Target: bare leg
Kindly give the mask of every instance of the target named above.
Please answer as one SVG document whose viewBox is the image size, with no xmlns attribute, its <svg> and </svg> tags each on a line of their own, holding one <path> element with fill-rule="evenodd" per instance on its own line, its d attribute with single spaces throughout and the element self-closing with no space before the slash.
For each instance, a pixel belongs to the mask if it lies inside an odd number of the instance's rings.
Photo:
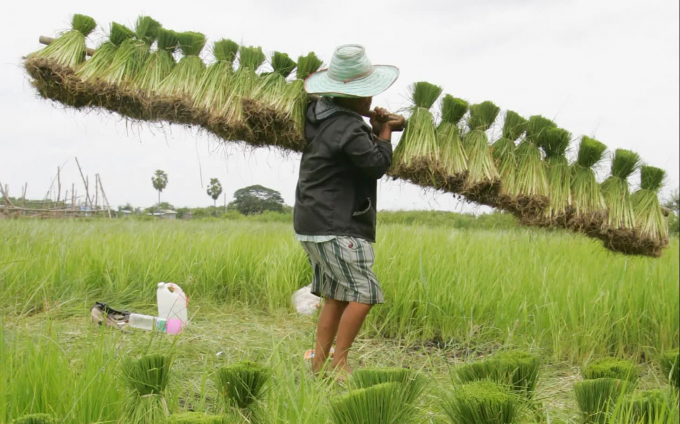
<svg viewBox="0 0 680 424">
<path fill-rule="evenodd" d="M 317 337 L 314 357 L 312 363 L 312 370 L 317 375 L 323 368 L 329 355 L 332 345 L 338 331 L 338 327 L 344 312 L 348 305 L 348 302 L 340 301 L 329 298 L 325 298 L 323 306 L 318 320 L 317 333 Z"/>
<path fill-rule="evenodd" d="M 331 365 L 333 369 L 343 370 L 351 374 L 351 370 L 347 365 L 347 358 L 348 352 L 360 330 L 363 323 L 373 305 L 354 302 L 350 302 L 342 315 L 337 335 L 336 351 Z"/>
</svg>

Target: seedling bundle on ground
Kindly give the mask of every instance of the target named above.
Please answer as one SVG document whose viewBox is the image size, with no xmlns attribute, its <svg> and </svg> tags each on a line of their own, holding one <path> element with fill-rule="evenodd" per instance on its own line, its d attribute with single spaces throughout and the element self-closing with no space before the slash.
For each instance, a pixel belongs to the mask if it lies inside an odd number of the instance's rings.
<svg viewBox="0 0 680 424">
<path fill-rule="evenodd" d="M 442 87 L 426 82 L 412 84 L 408 124 L 394 153 L 390 175 L 419 185 L 463 196 L 470 201 L 504 210 L 516 215 L 524 224 L 564 228 L 602 240 L 605 248 L 622 253 L 657 256 L 668 243 L 668 230 L 657 196 L 663 181 L 663 170 L 642 166 L 642 189 L 628 196 L 628 177 L 638 166 L 637 154 L 618 150 L 611 168 L 612 175 L 599 185 L 594 169 L 603 159 L 607 146 L 587 136 L 582 137 L 576 161 L 570 165 L 566 156 L 572 134 L 538 114 L 526 120 L 513 111 L 506 111 L 502 137 L 490 145 L 487 133 L 501 109 L 490 101 L 469 106 L 466 101 L 446 94 L 441 102 L 441 113 L 432 110 L 442 91 Z M 239 46 L 231 40 L 219 40 L 212 48 L 214 60 L 208 67 L 199 56 L 206 42 L 205 36 L 196 32 L 176 33 L 149 17 L 139 17 L 133 32 L 118 24 L 111 24 L 109 40 L 101 45 L 90 59 L 86 60 L 85 38 L 95 27 L 94 21 L 86 16 L 74 15 L 71 29 L 43 49 L 26 57 L 24 65 L 40 95 L 72 107 L 105 109 L 135 120 L 182 124 L 200 127 L 225 141 L 243 142 L 256 147 L 267 146 L 300 152 L 305 148 L 304 119 L 309 99 L 304 90 L 303 80 L 321 67 L 322 62 L 313 52 L 294 60 L 286 53 L 274 52 L 269 59 L 272 70 L 262 70 L 266 57 L 261 47 Z M 172 52 L 179 47 L 184 56 L 176 63 Z M 462 132 L 462 122 L 467 124 L 467 132 Z"/>
</svg>

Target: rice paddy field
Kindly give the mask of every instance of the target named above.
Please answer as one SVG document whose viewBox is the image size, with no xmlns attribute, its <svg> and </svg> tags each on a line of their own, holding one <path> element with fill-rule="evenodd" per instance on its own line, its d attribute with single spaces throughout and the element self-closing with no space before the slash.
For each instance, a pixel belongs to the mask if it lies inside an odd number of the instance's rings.
<svg viewBox="0 0 680 424">
<path fill-rule="evenodd" d="M 125 360 L 152 353 L 173 358 L 164 404 L 171 416 L 190 411 L 216 414 L 229 423 L 337 423 L 330 412 L 332 403 L 349 391 L 337 381 L 314 379 L 302 353 L 313 347 L 316 317 L 297 315 L 291 303 L 291 293 L 310 282 L 311 270 L 289 223 L 231 221 L 39 220 L 3 220 L 0 229 L 0 423 L 9 423 L 27 413 L 49 413 L 64 423 L 121 423 L 128 391 L 122 377 Z M 597 241 L 568 233 L 526 229 L 496 230 L 463 230 L 442 226 L 382 224 L 378 227 L 375 269 L 385 293 L 386 303 L 373 309 L 349 359 L 352 367 L 402 367 L 416 370 L 426 377 L 425 393 L 417 401 L 417 414 L 407 422 L 447 423 L 446 401 L 456 391 L 452 375 L 458 367 L 508 349 L 521 349 L 540 356 L 541 368 L 531 410 L 520 411 L 514 420 L 485 422 L 583 423 L 573 385 L 583 379 L 582 368 L 598 358 L 613 357 L 634 361 L 640 376 L 635 388 L 669 391 L 668 378 L 659 363 L 663 354 L 679 346 L 679 245 L 675 236 L 661 258 L 626 256 L 605 251 Z M 96 300 L 140 313 L 155 313 L 155 291 L 158 281 L 176 281 L 190 297 L 191 326 L 178 336 L 140 331 L 120 331 L 90 324 L 89 309 Z M 261 399 L 246 411 L 225 405 L 216 384 L 219 367 L 245 360 L 254 361 L 272 370 Z"/>
</svg>

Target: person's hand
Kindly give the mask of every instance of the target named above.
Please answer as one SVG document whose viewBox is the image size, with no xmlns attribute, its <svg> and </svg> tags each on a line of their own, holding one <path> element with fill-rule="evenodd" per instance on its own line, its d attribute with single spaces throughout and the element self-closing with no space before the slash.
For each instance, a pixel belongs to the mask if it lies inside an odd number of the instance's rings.
<svg viewBox="0 0 680 424">
<path fill-rule="evenodd" d="M 389 125 L 389 126 L 392 131 L 400 131 L 404 130 L 406 121 L 404 117 L 400 115 L 390 115 L 388 121 L 384 124 Z"/>
<path fill-rule="evenodd" d="M 389 132 L 394 131 L 399 131 L 403 130 L 405 124 L 405 120 L 403 116 L 391 114 L 385 109 L 378 107 L 371 111 L 370 118 L 370 122 L 374 132 L 376 135 L 380 135 L 384 129 Z"/>
</svg>

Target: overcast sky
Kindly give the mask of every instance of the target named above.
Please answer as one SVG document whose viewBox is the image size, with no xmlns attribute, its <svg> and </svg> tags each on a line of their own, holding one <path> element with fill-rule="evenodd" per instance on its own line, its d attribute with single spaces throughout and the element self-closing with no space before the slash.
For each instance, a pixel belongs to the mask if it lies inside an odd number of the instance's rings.
<svg viewBox="0 0 680 424">
<path fill-rule="evenodd" d="M 248 151 L 223 145 L 198 131 L 177 126 L 153 127 L 129 124 L 114 114 L 75 112 L 37 97 L 21 67 L 21 57 L 40 48 L 37 37 L 68 29 L 71 13 L 91 15 L 100 26 L 87 42 L 92 48 L 98 45 L 112 20 L 132 26 L 138 14 L 149 14 L 169 29 L 201 31 L 212 41 L 227 37 L 244 44 L 262 46 L 266 52 L 283 51 L 295 57 L 313 50 L 327 63 L 335 46 L 348 43 L 364 44 L 373 63 L 398 65 L 402 75 L 391 89 L 374 99 L 374 105 L 396 110 L 406 105 L 407 85 L 422 80 L 444 86 L 445 92 L 475 103 L 490 99 L 503 109 L 512 109 L 525 116 L 540 114 L 551 118 L 578 137 L 583 134 L 596 137 L 613 150 L 621 147 L 639 152 L 646 163 L 668 170 L 667 192 L 679 185 L 679 4 L 677 0 L 630 1 L 564 1 L 504 0 L 482 1 L 198 1 L 137 1 L 110 2 L 78 1 L 1 2 L 0 9 L 0 182 L 10 185 L 10 194 L 19 197 L 23 183 L 28 183 L 28 197 L 41 199 L 47 192 L 59 166 L 63 165 L 62 184 L 64 191 L 75 183 L 80 194 L 84 192 L 74 159 L 76 155 L 91 181 L 99 172 L 112 207 L 127 203 L 146 207 L 157 200 L 150 178 L 156 169 L 164 169 L 170 181 L 161 198 L 179 207 L 209 205 L 212 201 L 205 192 L 210 177 L 220 178 L 229 199 L 236 189 L 257 183 L 280 191 L 287 203 L 293 205 L 299 157 L 266 150 Z M 379 208 L 461 210 L 462 206 L 448 195 L 425 192 L 409 184 L 383 180 L 379 186 Z M 608 162 L 599 170 L 599 178 L 607 176 Z"/>
</svg>

